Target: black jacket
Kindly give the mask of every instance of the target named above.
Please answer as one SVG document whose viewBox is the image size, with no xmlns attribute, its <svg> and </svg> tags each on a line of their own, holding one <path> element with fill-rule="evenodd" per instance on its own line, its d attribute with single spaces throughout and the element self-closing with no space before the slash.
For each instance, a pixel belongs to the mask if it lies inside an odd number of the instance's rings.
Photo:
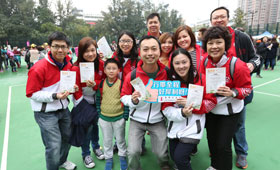
<svg viewBox="0 0 280 170">
<path fill-rule="evenodd" d="M 246 63 L 251 63 L 254 65 L 254 69 L 252 73 L 256 72 L 258 67 L 260 66 L 260 56 L 256 54 L 256 52 L 253 44 L 249 36 L 245 33 L 238 30 L 235 30 L 235 46 L 237 57 L 239 58 Z"/>
</svg>

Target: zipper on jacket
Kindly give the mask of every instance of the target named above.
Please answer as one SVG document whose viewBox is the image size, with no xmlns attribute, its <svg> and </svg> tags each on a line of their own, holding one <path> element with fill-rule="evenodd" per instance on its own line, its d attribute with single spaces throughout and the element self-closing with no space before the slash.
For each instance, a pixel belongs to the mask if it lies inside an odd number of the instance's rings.
<svg viewBox="0 0 280 170">
<path fill-rule="evenodd" d="M 134 117 L 133 116 L 136 110 L 135 108 L 130 115 L 130 116 Z"/>
<path fill-rule="evenodd" d="M 168 131 L 169 133 L 173 125 L 173 121 L 170 121 L 168 128 Z"/>
<path fill-rule="evenodd" d="M 198 135 L 200 133 L 202 129 L 201 128 L 201 124 L 199 118 L 197 121 L 196 119 L 197 132 Z"/>
<path fill-rule="evenodd" d="M 188 126 L 188 118 L 186 118 L 186 126 Z"/>
<path fill-rule="evenodd" d="M 150 114 L 151 114 L 152 103 L 150 103 L 149 113 L 148 116 L 147 123 L 149 123 Z"/>
</svg>

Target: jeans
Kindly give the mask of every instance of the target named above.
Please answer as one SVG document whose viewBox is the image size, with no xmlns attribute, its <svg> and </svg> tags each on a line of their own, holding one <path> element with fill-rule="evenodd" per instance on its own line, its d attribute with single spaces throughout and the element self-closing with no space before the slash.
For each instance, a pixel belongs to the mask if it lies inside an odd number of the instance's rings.
<svg viewBox="0 0 280 170">
<path fill-rule="evenodd" d="M 246 111 L 246 107 L 245 105 L 242 111 L 241 110 L 240 116 L 238 121 L 237 130 L 234 136 L 234 146 L 236 154 L 239 155 L 247 156 L 248 154 L 248 145 L 246 139 L 245 129 Z"/>
<path fill-rule="evenodd" d="M 182 143 L 178 140 L 180 139 L 169 139 L 169 143 L 170 155 L 172 159 L 175 163 L 178 169 L 181 170 L 192 170 L 191 164 L 190 161 L 191 160 L 190 155 L 192 151 L 196 145 L 197 144 L 183 143 Z"/>
<path fill-rule="evenodd" d="M 69 109 L 68 108 L 66 109 L 53 112 L 35 112 L 34 116 L 36 121 L 40 128 L 42 140 L 45 147 L 45 154 L 47 170 L 58 170 L 60 165 L 64 163 L 67 159 L 68 154 L 69 152 L 70 146 L 68 143 L 69 138 L 71 133 L 71 118 Z"/>
<path fill-rule="evenodd" d="M 215 168 L 215 169 L 224 170 L 231 170 L 232 168 L 232 150 L 231 145 L 237 126 L 240 115 L 240 113 L 231 115 L 216 115 L 210 112 L 211 113 L 206 114 L 206 125 L 208 144 L 211 155 L 211 166 Z"/>
<path fill-rule="evenodd" d="M 273 70 L 276 62 L 276 57 L 272 58 L 266 58 L 265 63 L 265 69 L 269 69 L 268 68 L 269 65 L 272 70 Z"/>
<path fill-rule="evenodd" d="M 128 149 L 127 147 L 128 155 L 128 169 L 131 170 L 140 170 L 142 169 L 140 163 L 140 156 L 142 149 L 142 144 L 143 138 L 147 130 L 149 132 L 151 140 L 152 147 L 152 151 L 156 154 L 160 167 L 163 167 L 168 165 L 168 159 L 169 161 L 168 152 L 168 147 L 167 130 L 164 121 L 159 122 L 154 124 L 147 124 L 138 122 L 131 119 L 130 120 L 129 130 L 128 141 Z"/>
<path fill-rule="evenodd" d="M 87 135 L 81 147 L 82 151 L 82 156 L 84 157 L 88 155 L 90 155 L 91 151 L 90 153 L 90 143 L 91 141 L 91 145 L 93 149 L 98 149 L 100 148 L 99 141 L 99 132 L 98 123 L 98 119 L 95 120 L 97 121 L 94 121 L 93 125 L 89 127 Z"/>
</svg>

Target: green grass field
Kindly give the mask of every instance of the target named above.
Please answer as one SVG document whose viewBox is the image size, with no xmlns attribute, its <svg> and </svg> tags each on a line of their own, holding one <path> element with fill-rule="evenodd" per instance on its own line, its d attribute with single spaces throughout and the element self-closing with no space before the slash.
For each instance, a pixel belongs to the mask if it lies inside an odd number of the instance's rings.
<svg viewBox="0 0 280 170">
<path fill-rule="evenodd" d="M 0 74 L 0 146 L 1 170 L 44 170 L 45 166 L 44 147 L 41 138 L 39 128 L 34 119 L 34 115 L 31 109 L 29 99 L 25 97 L 25 88 L 27 77 L 27 70 L 24 65 L 18 72 L 13 73 L 9 70 Z M 280 127 L 279 121 L 280 121 L 280 62 L 278 62 L 274 71 L 262 71 L 262 79 L 252 76 L 252 81 L 255 88 L 254 99 L 252 103 L 247 106 L 247 115 L 246 126 L 247 140 L 249 145 L 248 166 L 248 170 L 280 170 L 280 151 L 279 147 L 280 135 L 279 131 Z M 192 166 L 194 170 L 205 170 L 210 164 L 209 152 L 205 135 L 198 147 L 198 154 L 192 157 Z M 151 150 L 150 138 L 146 134 L 147 146 L 148 151 L 141 159 L 143 170 L 160 170 L 155 157 Z M 72 147 L 68 159 L 77 164 L 77 170 L 87 169 L 83 165 L 80 148 Z M 7 114 L 9 92 L 9 88 L 11 89 L 10 108 L 10 115 L 8 139 L 7 154 L 3 148 Z M 96 164 L 95 170 L 100 170 L 104 169 L 105 161 L 100 161 L 93 157 Z M 120 169 L 117 154 L 114 157 L 114 170 Z M 100 133 L 100 143 L 102 146 L 102 133 Z M 7 155 L 7 159 L 3 159 L 3 155 Z M 233 158 L 235 164 L 235 152 Z M 239 169 L 234 166 L 233 167 L 234 170 Z M 128 131 L 128 122 L 126 129 Z"/>
</svg>

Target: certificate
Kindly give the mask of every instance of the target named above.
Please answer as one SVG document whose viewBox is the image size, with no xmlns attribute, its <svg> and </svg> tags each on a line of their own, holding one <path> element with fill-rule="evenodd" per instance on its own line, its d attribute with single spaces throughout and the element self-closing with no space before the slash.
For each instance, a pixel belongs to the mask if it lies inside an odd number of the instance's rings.
<svg viewBox="0 0 280 170">
<path fill-rule="evenodd" d="M 226 82 L 226 68 L 224 67 L 220 68 L 207 68 L 206 71 L 206 93 L 216 93 L 217 89 L 221 86 L 225 86 Z"/>
<path fill-rule="evenodd" d="M 105 58 L 111 58 L 111 57 L 113 53 L 105 37 L 104 36 L 97 42 L 98 48 L 98 50 L 102 52 Z"/>
<path fill-rule="evenodd" d="M 140 100 L 145 100 L 151 97 L 151 95 L 146 88 L 142 80 L 138 77 L 137 78 L 133 80 L 130 82 L 131 84 L 135 90 L 135 91 L 139 91 L 141 95 L 142 96 L 138 99 Z"/>
<path fill-rule="evenodd" d="M 202 86 L 191 84 L 189 84 L 188 93 L 187 99 L 186 106 L 188 106 L 192 104 L 194 109 L 198 109 L 199 110 L 201 106 L 203 97 L 203 93 L 204 87 Z"/>
<path fill-rule="evenodd" d="M 94 63 L 92 62 L 80 62 L 79 64 L 80 72 L 81 82 L 83 83 L 87 81 L 88 80 L 94 81 Z"/>
<path fill-rule="evenodd" d="M 67 92 L 73 93 L 75 92 L 74 87 L 76 79 L 76 72 L 74 71 L 61 71 L 60 74 L 60 86 L 59 91 L 62 92 L 69 91 Z"/>
</svg>

